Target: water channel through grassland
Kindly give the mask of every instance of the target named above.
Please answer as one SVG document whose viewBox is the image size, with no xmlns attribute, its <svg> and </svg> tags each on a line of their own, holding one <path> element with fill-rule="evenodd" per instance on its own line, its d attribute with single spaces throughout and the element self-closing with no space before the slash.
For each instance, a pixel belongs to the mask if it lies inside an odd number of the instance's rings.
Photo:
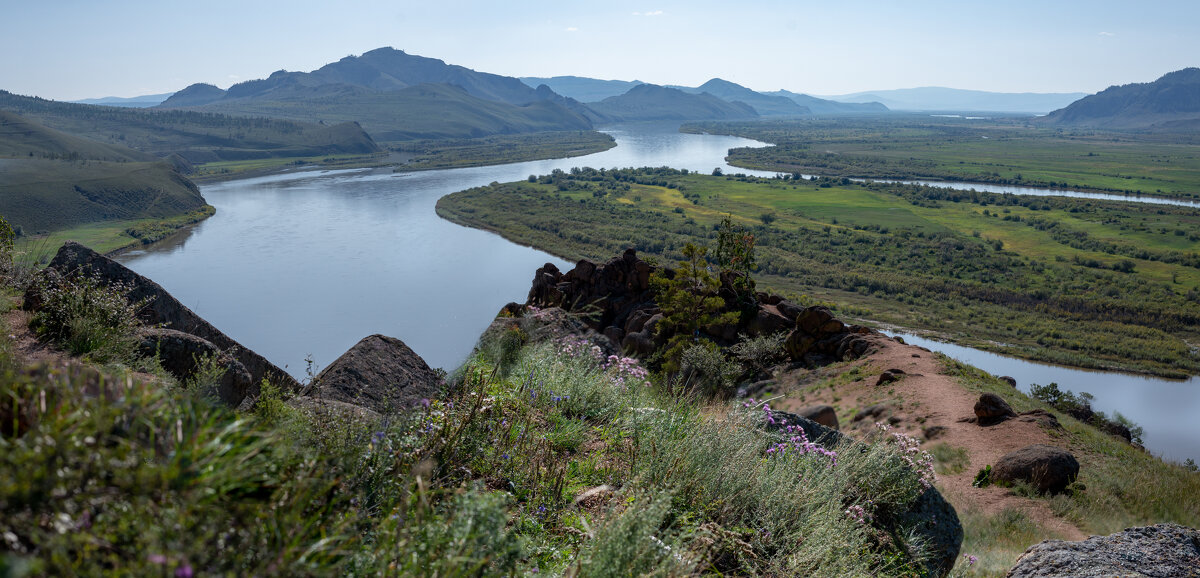
<svg viewBox="0 0 1200 578">
<path fill-rule="evenodd" d="M 584 166 L 609 168 L 663 166 L 707 172 L 718 166 L 726 172 L 771 176 L 775 173 L 734 168 L 723 161 L 730 147 L 766 145 L 737 137 L 683 134 L 672 124 L 643 124 L 610 127 L 618 147 L 583 157 L 410 173 L 393 173 L 390 169 L 298 172 L 206 185 L 201 190 L 218 213 L 172 241 L 122 255 L 120 261 L 164 286 L 180 300 L 240 342 L 303 378 L 310 357 L 318 370 L 368 334 L 379 333 L 401 338 L 432 366 L 453 369 L 466 359 L 479 335 L 506 302 L 524 300 L 536 268 L 548 262 L 567 268 L 571 265 L 549 254 L 509 242 L 494 234 L 449 223 L 435 216 L 434 205 L 441 196 L 464 189 Z M 997 374 L 1015 376 L 1026 391 L 1029 383 L 1058 382 L 1063 388 L 1094 393 L 1096 409 L 1119 412 L 1145 427 L 1147 447 L 1171 459 L 1200 458 L 1200 385 L 1115 373 L 1068 370 L 936 342 L 920 343 Z M 984 185 L 927 183 L 1019 194 L 1067 194 L 1098 199 L 1104 195 Z M 1074 371 L 1060 377 L 1053 371 Z"/>
</svg>

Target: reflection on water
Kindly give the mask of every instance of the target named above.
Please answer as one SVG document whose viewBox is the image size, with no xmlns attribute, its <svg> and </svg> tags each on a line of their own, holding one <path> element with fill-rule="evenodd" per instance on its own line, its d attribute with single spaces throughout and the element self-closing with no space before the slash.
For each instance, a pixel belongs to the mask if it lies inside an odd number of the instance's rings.
<svg viewBox="0 0 1200 578">
<path fill-rule="evenodd" d="M 1055 382 L 1061 389 L 1094 394 L 1093 408 L 1111 415 L 1117 411 L 1144 428 L 1143 443 L 1153 452 L 1169 459 L 1181 462 L 1189 458 L 1200 462 L 1200 420 L 1195 418 L 1200 406 L 1200 376 L 1185 380 L 1171 380 L 1140 375 L 1079 369 L 1028 361 L 906 334 L 899 334 L 906 343 L 928 348 L 996 375 L 1013 376 L 1022 391 L 1028 393 L 1030 384 L 1044 385 Z"/>
</svg>

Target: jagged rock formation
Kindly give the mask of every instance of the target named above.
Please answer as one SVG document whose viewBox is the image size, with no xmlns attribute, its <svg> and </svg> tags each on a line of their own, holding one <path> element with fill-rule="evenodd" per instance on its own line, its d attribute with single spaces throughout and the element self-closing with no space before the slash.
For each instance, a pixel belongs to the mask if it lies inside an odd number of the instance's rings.
<svg viewBox="0 0 1200 578">
<path fill-rule="evenodd" d="M 951 571 L 959 554 L 964 537 L 964 531 L 954 508 L 933 486 L 926 490 L 903 512 L 897 512 L 889 522 L 895 528 L 911 528 L 921 543 L 927 545 L 929 558 L 925 562 L 925 576 L 944 577 Z M 769 416 L 764 411 L 763 426 L 770 431 L 779 431 L 790 425 L 801 427 L 807 438 L 829 449 L 855 443 L 853 438 L 798 415 L 786 412 L 771 410 Z"/>
<path fill-rule="evenodd" d="M 248 373 L 251 383 L 239 397 L 236 385 L 226 392 L 230 397 L 221 399 L 235 407 L 247 397 L 257 396 L 258 384 L 265 378 L 284 391 L 299 390 L 299 383 L 287 373 L 263 357 L 229 337 L 185 306 L 158 284 L 109 258 L 75 242 L 67 242 L 48 265 L 49 275 L 68 277 L 77 274 L 91 275 L 107 284 L 122 284 L 130 288 L 128 295 L 130 301 L 150 300 L 141 313 L 142 320 L 151 325 L 158 325 L 200 338 L 237 360 Z M 25 305 L 26 309 L 36 309 L 41 300 L 34 290 L 26 298 Z"/>
<path fill-rule="evenodd" d="M 1079 463 L 1071 453 L 1058 447 L 1041 444 L 1034 444 L 1004 455 L 996 463 L 992 470 L 992 479 L 999 482 L 1009 482 L 1023 481 L 1030 484 L 1040 492 L 1047 493 L 1060 493 L 1077 478 L 1079 470 Z"/>
<path fill-rule="evenodd" d="M 650 287 L 650 278 L 657 268 L 639 258 L 633 248 L 601 265 L 581 259 L 573 269 L 564 273 L 550 262 L 537 270 L 527 298 L 527 305 L 544 308 L 555 307 L 582 314 L 591 329 L 603 335 L 627 352 L 639 355 L 649 355 L 666 342 L 668 337 L 655 329 L 663 317 Z M 803 308 L 778 296 L 760 292 L 752 315 L 743 314 L 739 323 L 705 327 L 701 333 L 721 345 L 733 345 L 742 334 L 753 337 L 791 330 L 785 346 L 792 360 L 814 366 L 837 360 L 853 359 L 865 354 L 871 346 L 865 337 L 872 330 L 838 321 L 828 309 L 820 306 Z M 717 295 L 734 304 L 734 276 L 726 274 L 721 276 L 721 285 Z M 663 275 L 673 279 L 675 271 L 664 267 Z"/>
<path fill-rule="evenodd" d="M 855 325 L 848 326 L 836 318 L 829 309 L 821 306 L 814 306 L 802 310 L 795 319 L 795 330 L 789 335 L 785 344 L 785 348 L 792 359 L 799 361 L 805 361 L 810 365 L 820 365 L 834 361 L 841 361 L 855 359 L 867 353 L 871 343 L 864 337 L 872 332 L 869 328 Z"/>
<path fill-rule="evenodd" d="M 439 375 L 427 365 L 423 359 L 399 339 L 376 334 L 364 338 L 322 371 L 305 393 L 312 397 L 352 404 L 385 415 L 413 407 L 437 395 L 441 391 L 442 381 Z"/>
<path fill-rule="evenodd" d="M 1200 576 L 1200 531 L 1176 524 L 1159 524 L 1153 526 L 1132 528 L 1107 536 L 1093 536 L 1084 541 L 1068 542 L 1057 540 L 1044 541 L 1029 548 L 1006 575 L 1010 578 L 1060 578 L 1084 576 L 1131 576 L 1153 578 L 1180 578 Z"/>
</svg>

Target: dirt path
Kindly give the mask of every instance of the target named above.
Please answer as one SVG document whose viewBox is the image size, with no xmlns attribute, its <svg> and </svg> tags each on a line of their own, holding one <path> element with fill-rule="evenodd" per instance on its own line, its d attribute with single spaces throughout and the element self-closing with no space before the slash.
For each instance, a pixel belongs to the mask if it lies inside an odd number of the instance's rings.
<svg viewBox="0 0 1200 578">
<path fill-rule="evenodd" d="M 72 359 L 70 355 L 60 349 L 40 341 L 28 327 L 30 314 L 19 309 L 15 309 L 3 314 L 4 326 L 8 333 L 7 337 L 12 345 L 14 355 L 19 365 L 24 366 L 39 364 L 45 364 L 55 366 L 61 366 L 71 363 Z"/>
<path fill-rule="evenodd" d="M 974 405 L 979 396 L 964 389 L 953 376 L 943 374 L 941 364 L 933 354 L 923 348 L 901 344 L 881 335 L 871 337 L 876 347 L 869 356 L 843 368 L 844 373 L 857 367 L 862 377 L 848 383 L 805 393 L 802 400 L 794 393 L 772 404 L 780 409 L 795 410 L 811 405 L 828 404 L 837 408 L 842 430 L 852 435 L 873 427 L 874 421 L 891 421 L 896 429 L 923 439 L 930 427 L 940 426 L 945 429 L 933 436 L 933 441 L 924 444 L 943 443 L 966 450 L 970 460 L 962 472 L 952 475 L 939 475 L 937 486 L 958 511 L 972 510 L 991 517 L 1006 509 L 1018 509 L 1044 528 L 1067 540 L 1081 540 L 1088 537 L 1073 524 L 1055 515 L 1043 501 L 1015 495 L 1009 489 L 994 486 L 982 489 L 971 487 L 975 474 L 986 465 L 993 464 L 1004 454 L 1032 444 L 1064 445 L 1036 422 L 1011 419 L 987 428 L 960 420 L 974 417 Z M 905 372 L 899 380 L 885 385 L 875 386 L 881 371 L 895 368 Z M 860 409 L 878 404 L 888 406 L 877 416 L 853 422 L 852 418 Z M 780 380 L 783 392 L 796 390 L 795 382 L 789 386 L 786 377 Z"/>
</svg>

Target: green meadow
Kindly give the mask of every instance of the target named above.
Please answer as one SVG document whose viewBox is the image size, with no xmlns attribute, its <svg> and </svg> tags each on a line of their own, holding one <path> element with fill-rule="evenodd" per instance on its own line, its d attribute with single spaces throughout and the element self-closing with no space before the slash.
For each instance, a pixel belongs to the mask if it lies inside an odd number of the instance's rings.
<svg viewBox="0 0 1200 578">
<path fill-rule="evenodd" d="M 677 250 L 687 241 L 712 242 L 718 222 L 727 214 L 756 234 L 760 284 L 805 302 L 831 302 L 863 321 L 928 331 L 968 345 L 1034 359 L 1085 367 L 1131 370 L 1181 378 L 1200 371 L 1200 359 L 1193 346 L 1200 340 L 1200 211 L 1190 208 L 1045 197 L 1024 197 L 912 186 L 855 183 L 845 179 L 800 180 L 690 174 L 668 169 L 601 171 L 583 169 L 465 191 L 441 199 L 438 214 L 456 222 L 495 231 L 506 237 L 567 258 L 605 260 L 631 246 L 664 262 L 678 260 Z"/>
<path fill-rule="evenodd" d="M 1160 134 L 1049 128 L 1029 119 L 975 120 L 903 116 L 893 118 L 875 117 L 752 122 L 693 123 L 684 127 L 683 131 L 744 136 L 776 145 L 763 148 L 740 148 L 730 151 L 729 162 L 740 167 L 827 176 L 901 179 L 918 178 L 1042 187 L 1072 188 L 1118 193 L 1200 199 L 1200 141 L 1187 134 Z"/>
</svg>

